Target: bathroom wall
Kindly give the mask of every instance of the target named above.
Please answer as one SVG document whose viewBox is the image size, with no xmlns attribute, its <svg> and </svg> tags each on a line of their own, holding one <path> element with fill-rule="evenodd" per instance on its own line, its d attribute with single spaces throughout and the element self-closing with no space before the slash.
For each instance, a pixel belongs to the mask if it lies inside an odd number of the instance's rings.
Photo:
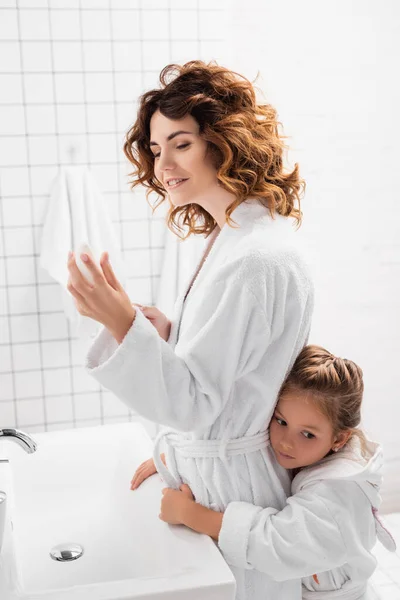
<svg viewBox="0 0 400 600">
<path fill-rule="evenodd" d="M 363 368 L 365 385 L 363 426 L 369 435 L 382 443 L 385 455 L 384 506 L 385 510 L 400 510 L 400 456 L 399 429 L 400 411 L 398 373 L 400 330 L 400 208 L 397 178 L 399 158 L 400 120 L 400 90 L 396 76 L 400 51 L 400 4 L 394 0 L 380 3 L 368 0 L 351 0 L 331 2 L 284 0 L 250 0 L 244 13 L 241 2 L 233 1 L 230 28 L 232 43 L 230 66 L 254 79 L 260 70 L 259 84 L 265 96 L 278 110 L 290 150 L 288 157 L 291 163 L 298 162 L 308 188 L 303 202 L 304 222 L 298 233 L 307 247 L 315 279 L 316 302 L 310 341 L 324 346 L 340 355 L 354 360 Z"/>
<path fill-rule="evenodd" d="M 3 0 L 0 4 L 0 320 L 0 427 L 16 427 L 32 432 L 94 425 L 136 419 L 123 403 L 89 377 L 82 366 L 87 344 L 74 335 L 62 309 L 60 288 L 39 265 L 41 237 L 50 186 L 62 165 L 73 163 L 88 166 L 99 184 L 120 243 L 128 274 L 127 289 L 132 301 L 148 304 L 155 302 L 164 242 L 165 226 L 162 211 L 152 217 L 143 193 L 130 191 L 127 176 L 129 169 L 122 152 L 125 133 L 135 118 L 138 95 L 156 85 L 159 72 L 166 64 L 199 58 L 224 62 L 224 2 L 216 0 Z M 144 421 L 153 436 L 157 427 Z"/>
</svg>

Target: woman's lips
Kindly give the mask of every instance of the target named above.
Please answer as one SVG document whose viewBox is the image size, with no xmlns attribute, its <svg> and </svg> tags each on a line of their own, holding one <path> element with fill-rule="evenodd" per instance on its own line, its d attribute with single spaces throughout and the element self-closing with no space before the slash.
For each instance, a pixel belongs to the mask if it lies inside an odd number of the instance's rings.
<svg viewBox="0 0 400 600">
<path fill-rule="evenodd" d="M 167 189 L 175 189 L 183 184 L 187 181 L 187 179 L 183 179 L 183 180 L 178 183 L 177 183 L 173 185 L 167 185 Z"/>
</svg>

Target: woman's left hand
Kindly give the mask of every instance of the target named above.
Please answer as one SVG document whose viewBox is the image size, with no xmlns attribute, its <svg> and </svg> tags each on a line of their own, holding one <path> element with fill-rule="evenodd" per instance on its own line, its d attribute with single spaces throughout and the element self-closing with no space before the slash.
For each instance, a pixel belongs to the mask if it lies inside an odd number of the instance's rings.
<svg viewBox="0 0 400 600">
<path fill-rule="evenodd" d="M 195 501 L 191 490 L 188 485 L 185 484 L 181 486 L 179 491 L 170 488 L 166 488 L 162 490 L 161 510 L 159 518 L 167 523 L 175 525 L 180 524 L 184 524 L 184 519 L 183 515 L 185 510 L 189 504 Z"/>
<path fill-rule="evenodd" d="M 88 281 L 79 270 L 72 252 L 68 259 L 68 268 L 70 275 L 67 288 L 74 298 L 76 306 L 80 314 L 91 318 L 101 323 L 106 327 L 119 343 L 121 343 L 132 324 L 137 313 L 124 289 L 117 279 L 109 262 L 107 253 L 103 253 L 100 260 L 100 270 L 89 255 L 80 255 L 83 261 L 83 256 L 87 256 L 85 263 L 93 278 L 93 284 Z"/>
</svg>

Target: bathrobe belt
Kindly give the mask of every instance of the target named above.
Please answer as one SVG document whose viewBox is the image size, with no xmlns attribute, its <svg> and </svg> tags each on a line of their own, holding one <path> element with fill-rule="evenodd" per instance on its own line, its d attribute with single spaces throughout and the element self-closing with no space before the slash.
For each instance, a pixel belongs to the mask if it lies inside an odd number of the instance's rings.
<svg viewBox="0 0 400 600">
<path fill-rule="evenodd" d="M 219 458 L 224 462 L 228 457 L 242 454 L 246 454 L 264 449 L 269 445 L 269 430 L 254 435 L 231 439 L 217 439 L 201 440 L 182 437 L 185 435 L 171 429 L 167 429 L 160 432 L 155 440 L 153 455 L 154 462 L 158 472 L 168 487 L 179 489 L 180 485 L 175 478 L 165 466 L 160 457 L 160 446 L 162 439 L 170 446 L 174 448 L 176 453 L 185 458 Z"/>
</svg>

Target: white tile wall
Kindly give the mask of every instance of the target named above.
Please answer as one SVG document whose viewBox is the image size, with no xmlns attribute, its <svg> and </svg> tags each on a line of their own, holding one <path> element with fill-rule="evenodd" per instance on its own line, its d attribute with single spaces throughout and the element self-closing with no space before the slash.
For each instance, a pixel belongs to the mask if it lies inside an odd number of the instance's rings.
<svg viewBox="0 0 400 600">
<path fill-rule="evenodd" d="M 165 229 L 163 208 L 153 217 L 142 192 L 130 192 L 127 175 L 130 171 L 122 151 L 124 135 L 134 121 L 138 96 L 146 89 L 158 85 L 158 71 L 170 62 L 199 58 L 224 62 L 225 39 L 225 2 L 160 0 L 2 0 L 0 7 L 0 366 L 0 426 L 20 427 L 32 432 L 131 420 L 135 417 L 121 401 L 99 386 L 83 369 L 86 344 L 73 336 L 63 310 L 61 290 L 39 264 L 41 238 L 50 187 L 61 165 L 71 162 L 70 146 L 76 147 L 74 162 L 89 166 L 101 189 L 122 248 L 128 271 L 127 290 L 133 300 L 146 304 L 154 302 L 159 278 Z M 156 428 L 144 419 L 151 434 Z"/>
</svg>

